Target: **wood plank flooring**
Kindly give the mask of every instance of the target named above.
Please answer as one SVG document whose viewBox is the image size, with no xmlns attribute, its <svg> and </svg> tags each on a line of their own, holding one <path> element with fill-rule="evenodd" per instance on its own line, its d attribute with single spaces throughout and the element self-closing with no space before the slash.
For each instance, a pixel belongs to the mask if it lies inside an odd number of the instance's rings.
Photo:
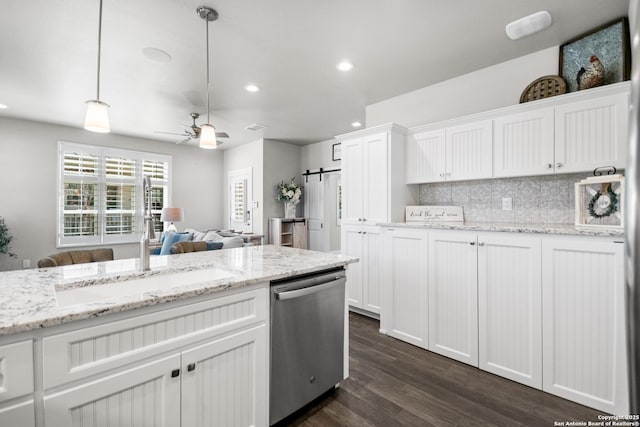
<svg viewBox="0 0 640 427">
<path fill-rule="evenodd" d="M 378 333 L 379 322 L 350 312 L 350 378 L 342 383 L 341 387 L 317 400 L 285 421 L 282 425 L 311 427 L 358 426 L 553 426 L 555 421 L 597 421 L 597 411 L 496 376 Z"/>
</svg>

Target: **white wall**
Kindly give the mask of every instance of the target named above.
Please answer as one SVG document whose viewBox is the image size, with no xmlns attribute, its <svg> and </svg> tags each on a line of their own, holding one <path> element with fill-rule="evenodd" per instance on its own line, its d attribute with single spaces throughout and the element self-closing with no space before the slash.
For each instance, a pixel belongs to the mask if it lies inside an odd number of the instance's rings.
<svg viewBox="0 0 640 427">
<path fill-rule="evenodd" d="M 222 178 L 222 156 L 220 152 L 203 151 L 198 148 L 112 134 L 99 134 L 88 132 L 82 129 L 11 118 L 0 118 L 0 194 L 2 198 L 0 204 L 0 216 L 4 218 L 14 239 L 11 250 L 19 256 L 16 260 L 0 254 L 0 270 L 22 268 L 22 259 L 30 259 L 33 267 L 39 259 L 60 250 L 56 249 L 57 141 L 65 141 L 151 152 L 171 155 L 173 164 L 172 195 L 172 205 L 184 208 L 185 220 L 176 227 L 210 228 L 219 227 L 222 223 L 222 211 L 218 202 L 222 197 L 222 187 L 218 184 Z M 112 245 L 116 258 L 129 258 L 139 256 L 138 244 Z"/>
<path fill-rule="evenodd" d="M 263 223 L 263 140 L 260 139 L 253 142 L 234 148 L 223 151 L 223 167 L 224 173 L 222 181 L 223 185 L 222 189 L 223 195 L 221 207 L 223 214 L 223 218 L 224 228 L 229 228 L 229 213 L 228 209 L 229 185 L 228 175 L 230 171 L 248 168 L 252 168 L 252 194 L 250 202 L 258 201 L 258 208 L 252 208 L 251 213 L 253 232 L 257 234 L 264 234 L 265 229 Z"/>
<path fill-rule="evenodd" d="M 276 186 L 283 181 L 289 182 L 293 177 L 298 184 L 304 183 L 301 179 L 301 169 L 300 165 L 301 147 L 299 146 L 274 140 L 264 140 L 264 170 L 263 183 L 264 199 L 263 203 L 264 207 L 264 221 L 263 225 L 265 232 L 268 232 L 268 217 L 284 217 L 284 204 L 276 199 Z M 303 208 L 304 204 L 302 200 L 297 206 L 296 216 L 302 217 L 304 213 Z"/>
<path fill-rule="evenodd" d="M 558 74 L 559 47 L 556 46 L 489 67 L 367 106 L 366 111 L 366 123 L 367 127 L 393 122 L 409 127 L 436 122 L 442 120 L 512 105 L 519 103 L 520 95 L 529 83 L 541 76 Z"/>
<path fill-rule="evenodd" d="M 333 169 L 341 167 L 341 161 L 333 161 L 332 158 L 333 145 L 339 142 L 333 138 L 329 140 L 307 145 L 301 147 L 301 169 L 303 172 L 307 170 L 316 170 L 322 167 L 324 169 Z"/>
</svg>

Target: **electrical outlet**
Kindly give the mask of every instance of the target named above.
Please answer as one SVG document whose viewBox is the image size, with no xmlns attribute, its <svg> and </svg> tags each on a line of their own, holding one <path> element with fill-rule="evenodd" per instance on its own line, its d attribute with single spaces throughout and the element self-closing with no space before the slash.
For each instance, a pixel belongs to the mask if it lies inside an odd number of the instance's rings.
<svg viewBox="0 0 640 427">
<path fill-rule="evenodd" d="M 505 211 L 512 211 L 513 209 L 512 198 L 502 198 L 502 210 Z"/>
<path fill-rule="evenodd" d="M 31 267 L 31 264 L 30 259 L 23 259 L 22 264 L 23 269 L 27 269 Z"/>
</svg>

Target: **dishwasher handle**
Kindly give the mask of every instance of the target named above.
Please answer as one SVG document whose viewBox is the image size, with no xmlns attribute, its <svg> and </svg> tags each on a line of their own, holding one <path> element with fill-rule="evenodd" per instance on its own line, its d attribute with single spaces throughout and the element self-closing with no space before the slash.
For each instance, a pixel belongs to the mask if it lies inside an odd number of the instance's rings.
<svg viewBox="0 0 640 427">
<path fill-rule="evenodd" d="M 274 291 L 275 299 L 280 300 L 287 300 L 296 298 L 320 292 L 341 284 L 345 282 L 345 277 L 341 277 L 333 280 L 334 281 L 326 282 L 321 284 L 315 285 L 293 290 L 279 291 Z"/>
</svg>

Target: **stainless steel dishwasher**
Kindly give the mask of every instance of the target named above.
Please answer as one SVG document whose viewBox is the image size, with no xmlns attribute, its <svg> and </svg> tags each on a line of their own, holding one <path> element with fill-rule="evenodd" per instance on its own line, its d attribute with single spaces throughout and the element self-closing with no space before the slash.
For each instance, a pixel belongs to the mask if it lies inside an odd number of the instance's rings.
<svg viewBox="0 0 640 427">
<path fill-rule="evenodd" d="M 343 378 L 344 351 L 345 287 L 346 280 L 344 269 L 340 268 L 271 282 L 271 364 L 270 387 L 270 425 L 280 421 L 338 384 Z"/>
</svg>

